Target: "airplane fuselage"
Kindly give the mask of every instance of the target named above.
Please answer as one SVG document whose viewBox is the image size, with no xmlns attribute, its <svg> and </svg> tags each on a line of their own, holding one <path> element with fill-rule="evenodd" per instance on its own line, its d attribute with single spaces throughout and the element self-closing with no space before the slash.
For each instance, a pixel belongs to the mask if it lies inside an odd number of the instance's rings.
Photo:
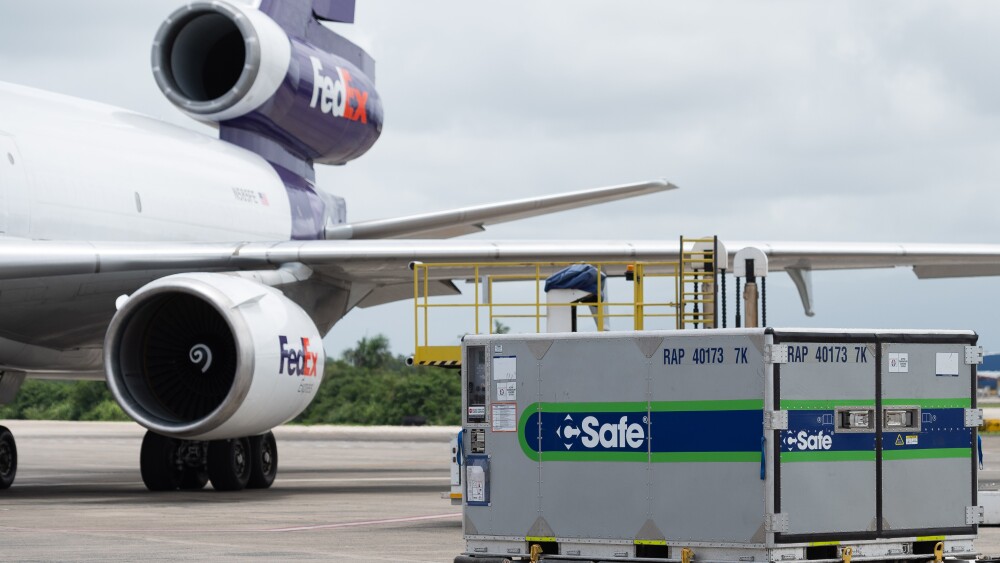
<svg viewBox="0 0 1000 563">
<path fill-rule="evenodd" d="M 279 241 L 292 239 L 294 222 L 308 226 L 319 238 L 325 225 L 344 221 L 344 207 L 316 192 L 296 190 L 265 159 L 245 149 L 193 131 L 118 108 L 0 82 L 0 244 L 5 239 L 112 241 Z M 169 269 L 138 273 L 43 277 L 0 281 L 0 368 L 37 373 L 91 372 L 100 379 L 100 349 L 117 297 L 176 270 Z M 291 194 L 305 200 L 305 205 L 294 206 Z M 317 319 L 319 325 L 332 323 L 335 318 Z M 338 319 L 345 311 L 328 312 Z"/>
<path fill-rule="evenodd" d="M 7 237 L 49 240 L 154 241 L 265 240 L 289 240 L 292 228 L 289 199 L 284 183 L 271 165 L 252 152 L 208 136 L 118 108 L 0 82 L 0 139 L 3 155 L 0 179 L 0 233 Z"/>
</svg>

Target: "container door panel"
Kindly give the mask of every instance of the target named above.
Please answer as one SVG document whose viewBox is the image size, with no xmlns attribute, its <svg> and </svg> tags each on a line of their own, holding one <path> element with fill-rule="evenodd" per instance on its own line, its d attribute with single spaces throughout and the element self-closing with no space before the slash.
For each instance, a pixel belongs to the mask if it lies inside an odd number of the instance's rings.
<svg viewBox="0 0 1000 563">
<path fill-rule="evenodd" d="M 788 428 L 775 432 L 778 463 L 775 511 L 787 516 L 788 530 L 778 536 L 781 541 L 795 541 L 795 536 L 821 537 L 825 534 L 864 536 L 873 536 L 877 530 L 876 473 L 876 369 L 875 346 L 873 342 L 788 342 L 789 362 L 776 367 L 776 408 L 788 412 Z"/>
<path fill-rule="evenodd" d="M 923 529 L 974 530 L 966 521 L 966 507 L 974 504 L 975 467 L 974 454 L 974 429 L 965 427 L 964 418 L 965 408 L 972 408 L 973 370 L 964 360 L 965 344 L 924 344 L 884 343 L 882 347 L 882 470 L 881 481 L 884 535 L 907 535 L 907 530 Z"/>
</svg>

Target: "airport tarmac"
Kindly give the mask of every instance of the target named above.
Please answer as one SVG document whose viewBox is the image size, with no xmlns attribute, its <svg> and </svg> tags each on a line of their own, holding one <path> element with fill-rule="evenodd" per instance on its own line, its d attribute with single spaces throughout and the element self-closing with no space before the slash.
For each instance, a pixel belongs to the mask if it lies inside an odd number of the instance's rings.
<svg viewBox="0 0 1000 563">
<path fill-rule="evenodd" d="M 19 474 L 12 489 L 0 492 L 0 559 L 18 561 L 299 560 L 398 562 L 450 562 L 463 548 L 459 509 L 440 497 L 448 488 L 448 441 L 456 428 L 281 427 L 275 431 L 279 443 L 280 472 L 271 490 L 218 493 L 210 488 L 195 492 L 149 493 L 142 485 L 138 467 L 138 453 L 144 430 L 132 423 L 81 423 L 6 421 L 19 443 Z M 981 488 L 1000 489 L 1000 436 L 984 437 L 986 469 L 980 472 Z M 1000 528 L 982 528 L 978 548 L 983 554 L 1000 554 Z"/>
<path fill-rule="evenodd" d="M 7 561 L 196 561 L 299 560 L 398 562 L 450 562 L 463 548 L 459 509 L 439 496 L 448 489 L 449 441 L 453 428 L 389 428 L 285 427 L 275 430 L 279 449 L 279 475 L 271 489 L 230 493 L 217 493 L 210 487 L 198 492 L 149 493 L 143 486 L 137 464 L 143 429 L 132 423 L 78 423 L 6 421 L 19 445 L 19 472 L 13 487 L 0 493 L 0 559 Z"/>
</svg>

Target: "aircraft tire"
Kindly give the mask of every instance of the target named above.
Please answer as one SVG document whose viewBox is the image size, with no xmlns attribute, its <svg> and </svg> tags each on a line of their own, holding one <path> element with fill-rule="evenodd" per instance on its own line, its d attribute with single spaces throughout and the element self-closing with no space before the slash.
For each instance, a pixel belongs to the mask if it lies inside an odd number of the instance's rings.
<svg viewBox="0 0 1000 563">
<path fill-rule="evenodd" d="M 269 432 L 263 435 L 250 437 L 251 471 L 247 488 L 258 489 L 270 488 L 273 483 L 277 473 L 278 463 L 278 451 L 273 432 Z"/>
<path fill-rule="evenodd" d="M 207 470 L 202 467 L 195 468 L 188 467 L 183 470 L 179 487 L 182 490 L 200 490 L 205 487 L 209 480 L 209 476 Z"/>
<path fill-rule="evenodd" d="M 208 474 L 215 491 L 237 491 L 245 488 L 249 480 L 251 471 L 250 446 L 248 438 L 243 438 L 210 441 L 208 449 Z"/>
<path fill-rule="evenodd" d="M 140 469 L 143 482 L 149 491 L 171 491 L 176 490 L 181 486 L 182 472 L 177 463 L 177 440 L 161 435 L 151 431 L 147 431 L 142 442 L 140 457 Z"/>
<path fill-rule="evenodd" d="M 17 467 L 17 453 L 16 444 L 13 435 L 6 427 L 0 426 L 0 490 L 9 488 L 15 479 Z"/>
</svg>

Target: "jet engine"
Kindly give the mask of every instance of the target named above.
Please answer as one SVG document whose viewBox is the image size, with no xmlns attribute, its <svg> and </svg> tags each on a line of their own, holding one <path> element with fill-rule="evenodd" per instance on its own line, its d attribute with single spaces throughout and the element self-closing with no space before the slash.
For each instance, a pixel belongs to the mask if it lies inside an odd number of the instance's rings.
<svg viewBox="0 0 1000 563">
<path fill-rule="evenodd" d="M 325 357 L 321 335 L 305 312 L 276 289 L 236 276 L 209 273 L 192 273 L 164 277 L 148 284 L 122 302 L 108 329 L 105 342 L 105 367 L 109 388 L 125 412 L 147 429 L 166 436 L 199 440 L 227 439 L 264 433 L 300 414 L 312 400 L 322 378 Z"/>
<path fill-rule="evenodd" d="M 298 37 L 252 6 L 215 1 L 192 1 L 176 11 L 162 25 L 153 43 L 152 64 L 155 80 L 169 101 L 193 118 L 205 122 L 221 124 L 224 139 L 227 129 L 265 139 L 264 143 L 290 152 L 303 160 L 325 164 L 342 164 L 364 154 L 375 142 L 381 133 L 383 109 L 371 77 L 346 59 L 331 52 L 338 45 L 352 45 L 339 36 L 325 48 L 312 44 L 304 37 Z M 325 33 L 316 37 L 335 36 L 332 31 L 321 28 Z"/>
</svg>

